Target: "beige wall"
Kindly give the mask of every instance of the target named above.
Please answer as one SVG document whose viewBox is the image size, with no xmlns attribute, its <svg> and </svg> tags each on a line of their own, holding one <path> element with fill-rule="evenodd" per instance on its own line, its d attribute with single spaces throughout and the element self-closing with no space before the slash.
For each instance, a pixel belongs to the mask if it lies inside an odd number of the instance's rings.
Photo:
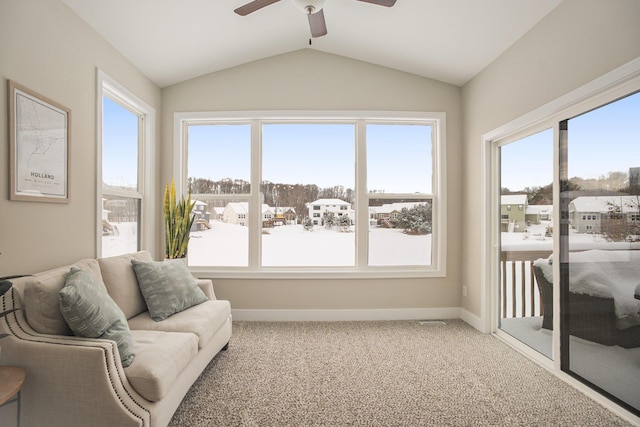
<svg viewBox="0 0 640 427">
<path fill-rule="evenodd" d="M 0 166 L 0 276 L 18 273 L 33 272 L 75 261 L 82 258 L 96 256 L 96 67 L 100 68 L 160 113 L 160 90 L 128 62 L 59 0 L 1 0 L 0 8 Z M 13 80 L 71 109 L 71 131 L 69 204 L 61 204 L 9 201 L 8 144 L 7 79 Z"/>
<path fill-rule="evenodd" d="M 463 88 L 464 136 L 463 150 L 464 154 L 463 206 L 465 211 L 474 211 L 482 205 L 481 140 L 482 135 L 562 96 L 575 89 L 640 56 L 640 0 L 565 0 L 561 5 Z M 462 281 L 468 288 L 468 296 L 462 298 L 462 308 L 477 316 L 481 316 L 481 256 L 484 250 L 481 237 L 484 225 L 478 215 L 468 215 L 463 218 L 464 241 L 462 248 L 462 258 L 465 264 Z"/>
<path fill-rule="evenodd" d="M 444 111 L 447 115 L 447 182 L 448 202 L 447 277 L 437 279 L 298 280 L 249 280 L 215 279 L 215 286 L 218 296 L 230 300 L 234 309 L 380 309 L 458 307 L 460 303 L 461 257 L 460 210 L 461 196 L 461 110 L 460 89 L 454 86 L 354 60 L 306 49 L 270 58 L 208 75 L 163 89 L 162 94 L 163 115 L 162 120 L 162 180 L 167 183 L 171 177 L 173 134 L 173 116 L 175 112 L 197 111 L 288 110 L 373 110 L 396 111 Z"/>
</svg>

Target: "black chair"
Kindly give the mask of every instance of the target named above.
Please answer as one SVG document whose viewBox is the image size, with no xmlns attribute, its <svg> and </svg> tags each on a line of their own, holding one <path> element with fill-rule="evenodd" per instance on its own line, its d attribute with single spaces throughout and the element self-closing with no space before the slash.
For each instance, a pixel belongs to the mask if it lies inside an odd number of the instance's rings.
<svg viewBox="0 0 640 427">
<path fill-rule="evenodd" d="M 640 347 L 640 325 L 621 330 L 616 327 L 616 318 L 614 302 L 613 298 L 605 298 L 569 292 L 568 311 L 569 334 L 590 341 L 609 346 L 617 345 L 626 348 Z M 553 284 L 546 280 L 540 267 L 532 266 L 540 294 L 543 310 L 543 319 L 542 328 L 553 330 Z"/>
</svg>

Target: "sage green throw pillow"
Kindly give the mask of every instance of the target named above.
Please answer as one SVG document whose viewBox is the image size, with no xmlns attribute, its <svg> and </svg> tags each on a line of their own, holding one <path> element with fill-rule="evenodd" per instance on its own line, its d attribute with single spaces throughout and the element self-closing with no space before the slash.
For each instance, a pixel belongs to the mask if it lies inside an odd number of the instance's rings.
<svg viewBox="0 0 640 427">
<path fill-rule="evenodd" d="M 93 274 L 73 267 L 66 277 L 64 287 L 60 290 L 59 295 L 61 313 L 75 336 L 112 340 L 116 342 L 123 367 L 129 366 L 134 359 L 133 340 L 125 315 L 108 294 L 106 288 Z"/>
<path fill-rule="evenodd" d="M 207 297 L 197 284 L 195 279 L 182 260 L 167 260 L 163 262 L 144 262 L 133 259 L 131 262 L 136 275 L 141 292 L 146 302 L 151 318 L 156 321 L 161 321 L 190 307 L 208 301 Z"/>
</svg>

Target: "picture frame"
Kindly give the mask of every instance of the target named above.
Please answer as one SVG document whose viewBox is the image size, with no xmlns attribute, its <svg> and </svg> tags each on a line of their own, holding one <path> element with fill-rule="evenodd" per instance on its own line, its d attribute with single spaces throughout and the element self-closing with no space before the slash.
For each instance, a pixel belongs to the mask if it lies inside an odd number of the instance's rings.
<svg viewBox="0 0 640 427">
<path fill-rule="evenodd" d="M 9 106 L 9 146 L 10 200 L 61 203 L 69 203 L 69 163 L 71 116 L 71 110 L 48 98 L 13 81 L 8 80 Z"/>
</svg>

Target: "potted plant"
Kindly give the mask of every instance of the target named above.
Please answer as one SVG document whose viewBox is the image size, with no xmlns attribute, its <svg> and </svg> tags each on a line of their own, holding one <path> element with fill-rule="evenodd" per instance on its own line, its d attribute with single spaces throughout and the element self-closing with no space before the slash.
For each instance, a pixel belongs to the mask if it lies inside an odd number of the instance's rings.
<svg viewBox="0 0 640 427">
<path fill-rule="evenodd" d="M 192 212 L 195 204 L 191 199 L 191 193 L 189 192 L 188 200 L 183 197 L 178 200 L 176 194 L 175 183 L 173 179 L 170 186 L 168 183 L 165 188 L 164 197 L 165 241 L 165 259 L 186 258 L 187 254 L 190 232 L 195 216 Z"/>
</svg>

